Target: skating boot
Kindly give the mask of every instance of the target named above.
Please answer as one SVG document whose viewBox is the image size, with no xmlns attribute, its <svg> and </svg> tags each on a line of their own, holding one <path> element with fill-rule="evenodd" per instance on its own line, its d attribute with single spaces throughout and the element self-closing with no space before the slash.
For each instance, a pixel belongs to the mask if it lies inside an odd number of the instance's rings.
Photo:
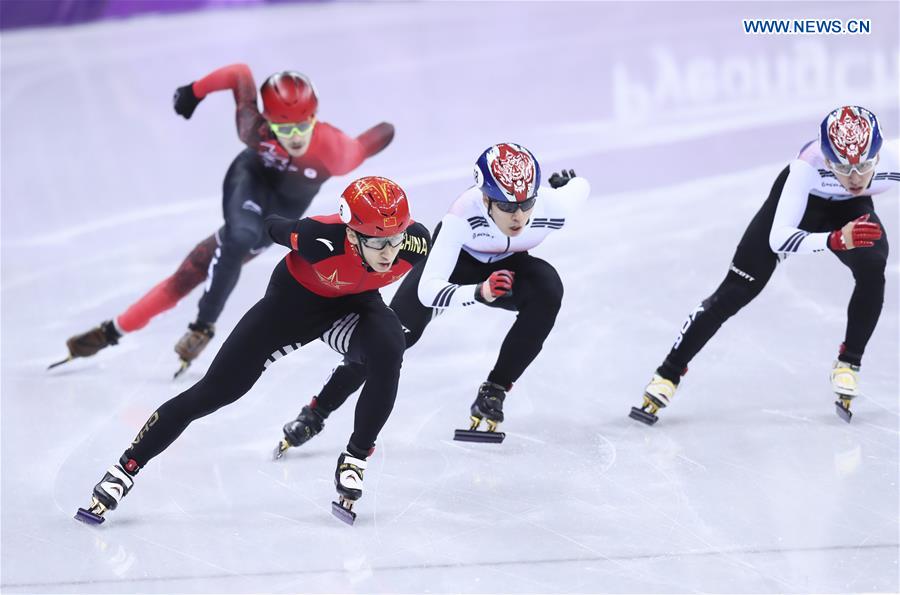
<svg viewBox="0 0 900 595">
<path fill-rule="evenodd" d="M 283 429 L 284 437 L 274 451 L 274 459 L 280 459 L 289 448 L 299 446 L 308 441 L 322 430 L 328 414 L 322 414 L 317 406 L 317 402 L 314 397 L 310 404 L 303 407 L 297 418 L 284 425 Z"/>
<path fill-rule="evenodd" d="M 505 437 L 505 433 L 497 431 L 498 424 L 504 421 L 503 406 L 507 389 L 501 385 L 487 381 L 480 386 L 475 400 L 470 409 L 470 426 L 468 430 L 456 429 L 453 440 L 472 442 L 479 442 L 502 443 Z M 481 431 L 477 429 L 483 420 L 486 421 L 486 431 Z"/>
<path fill-rule="evenodd" d="M 859 376 L 860 366 L 847 363 L 840 360 L 835 360 L 830 376 L 833 390 L 839 399 L 835 402 L 836 412 L 843 420 L 849 423 L 852 417 L 850 409 L 851 400 L 860 394 L 859 387 Z"/>
<path fill-rule="evenodd" d="M 332 503 L 332 511 L 335 516 L 346 523 L 352 525 L 357 515 L 351 510 L 356 501 L 362 497 L 363 475 L 367 465 L 366 459 L 357 458 L 345 450 L 339 457 L 335 474 L 335 485 L 340 499 Z"/>
<path fill-rule="evenodd" d="M 133 486 L 133 479 L 140 469 L 136 462 L 132 459 L 126 459 L 123 454 L 118 463 L 109 468 L 99 483 L 95 485 L 89 508 L 79 508 L 75 516 L 77 520 L 90 524 L 100 524 L 104 522 L 104 513 L 108 510 L 114 510 Z"/>
<path fill-rule="evenodd" d="M 176 344 L 174 349 L 180 358 L 180 369 L 174 374 L 174 378 L 178 378 L 202 352 L 214 336 L 214 325 L 210 323 L 204 323 L 199 321 L 188 325 L 189 330 Z"/>
<path fill-rule="evenodd" d="M 116 328 L 112 320 L 108 320 L 84 333 L 70 337 L 66 343 L 69 353 L 68 357 L 52 364 L 47 369 L 51 369 L 68 362 L 76 358 L 92 356 L 105 347 L 117 344 L 122 335 Z"/>
<path fill-rule="evenodd" d="M 658 410 L 667 406 L 673 397 L 677 387 L 673 382 L 663 377 L 658 374 L 654 374 L 650 382 L 645 389 L 642 406 L 640 408 L 632 407 L 629 417 L 649 425 L 655 424 L 658 420 L 657 414 Z"/>
</svg>

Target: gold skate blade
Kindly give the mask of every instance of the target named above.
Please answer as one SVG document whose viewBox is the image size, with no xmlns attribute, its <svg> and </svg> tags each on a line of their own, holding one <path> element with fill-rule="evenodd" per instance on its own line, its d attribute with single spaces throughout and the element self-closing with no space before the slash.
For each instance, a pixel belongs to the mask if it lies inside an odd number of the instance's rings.
<svg viewBox="0 0 900 595">
<path fill-rule="evenodd" d="M 179 369 L 175 372 L 173 376 L 173 380 L 179 378 L 190 366 L 192 362 L 182 359 L 180 361 L 180 365 Z"/>
<path fill-rule="evenodd" d="M 645 393 L 642 404 L 641 409 L 653 415 L 657 413 L 660 408 L 664 406 L 659 403 L 656 399 Z"/>
<path fill-rule="evenodd" d="M 275 448 L 273 453 L 274 461 L 283 458 L 284 454 L 291 446 L 284 437 Z"/>
</svg>

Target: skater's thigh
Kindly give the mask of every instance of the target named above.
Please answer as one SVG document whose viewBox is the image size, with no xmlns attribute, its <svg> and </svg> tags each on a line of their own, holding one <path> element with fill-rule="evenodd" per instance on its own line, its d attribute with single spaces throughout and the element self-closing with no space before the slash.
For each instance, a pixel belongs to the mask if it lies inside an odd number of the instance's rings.
<svg viewBox="0 0 900 595">
<path fill-rule="evenodd" d="M 218 383 L 223 382 L 243 394 L 253 385 L 268 365 L 286 352 L 285 347 L 295 350 L 308 340 L 303 328 L 296 322 L 301 316 L 296 311 L 292 311 L 290 301 L 278 294 L 268 293 L 247 311 L 226 339 L 210 366 L 205 379 L 211 379 Z"/>
<path fill-rule="evenodd" d="M 551 264 L 544 260 L 533 256 L 527 253 L 522 253 L 519 258 L 515 258 L 511 268 L 515 273 L 515 280 L 513 285 L 514 299 L 517 293 L 521 300 L 527 299 L 540 300 L 546 302 L 561 302 L 564 290 L 563 283 L 556 269 Z"/>
<path fill-rule="evenodd" d="M 257 219 L 260 226 L 264 216 L 267 212 L 270 199 L 271 191 L 263 176 L 255 154 L 246 149 L 232 163 L 226 175 L 223 185 L 223 214 L 226 224 L 226 233 L 233 227 L 241 225 L 253 225 Z"/>
<path fill-rule="evenodd" d="M 726 279 L 734 277 L 745 281 L 755 294 L 759 293 L 768 282 L 776 268 L 779 261 L 776 253 L 772 251 L 769 241 L 772 223 L 772 218 L 768 216 L 762 216 L 762 210 L 749 224 L 733 255 L 729 268 Z"/>
<path fill-rule="evenodd" d="M 363 356 L 368 362 L 377 361 L 390 363 L 402 361 L 403 352 L 406 348 L 406 341 L 400 321 L 396 313 L 383 302 L 378 292 L 373 292 L 374 294 L 359 305 L 356 311 L 360 314 L 360 319 L 353 336 L 358 340 Z"/>
</svg>

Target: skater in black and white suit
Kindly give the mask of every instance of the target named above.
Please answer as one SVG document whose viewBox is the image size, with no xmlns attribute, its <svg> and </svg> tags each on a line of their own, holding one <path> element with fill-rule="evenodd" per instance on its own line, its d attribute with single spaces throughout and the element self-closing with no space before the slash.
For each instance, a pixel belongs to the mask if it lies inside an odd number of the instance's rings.
<svg viewBox="0 0 900 595">
<path fill-rule="evenodd" d="M 555 322 L 563 298 L 563 283 L 553 265 L 528 253 L 554 231 L 561 229 L 589 196 L 589 183 L 569 170 L 549 177 L 550 188 L 540 185 L 540 166 L 528 150 L 511 142 L 492 146 L 479 157 L 475 169 L 476 184 L 464 192 L 455 202 L 434 231 L 434 246 L 426 261 L 413 268 L 390 303 L 405 329 L 407 349 L 418 341 L 427 325 L 445 309 L 471 307 L 478 303 L 517 312 L 516 320 L 506 335 L 496 361 L 479 390 L 470 411 L 475 429 L 483 419 L 492 432 L 503 419 L 503 403 L 507 392 L 538 355 Z M 338 366 L 317 397 L 283 428 L 286 442 L 297 447 L 322 430 L 324 419 L 365 382 L 365 369 L 354 360 L 351 322 L 338 324 L 323 338 L 342 353 L 350 346 L 343 365 Z"/>
<path fill-rule="evenodd" d="M 832 111 L 821 124 L 819 140 L 805 144 L 797 157 L 777 176 L 768 198 L 750 223 L 739 243 L 725 278 L 716 290 L 688 315 L 670 351 L 646 387 L 642 408 L 632 408 L 632 417 L 650 424 L 655 423 L 657 410 L 668 405 L 691 360 L 715 334 L 723 323 L 760 294 L 781 260 L 792 254 L 810 254 L 830 251 L 852 272 L 855 285 L 848 307 L 846 333 L 831 371 L 833 390 L 840 397 L 838 414 L 850 421 L 849 401 L 859 393 L 859 370 L 866 346 L 875 328 L 882 308 L 885 286 L 884 274 L 889 250 L 887 237 L 873 206 L 872 196 L 893 189 L 900 180 L 900 168 L 895 155 L 881 148 L 882 139 L 877 120 L 871 112 L 858 106 L 845 106 Z"/>
</svg>

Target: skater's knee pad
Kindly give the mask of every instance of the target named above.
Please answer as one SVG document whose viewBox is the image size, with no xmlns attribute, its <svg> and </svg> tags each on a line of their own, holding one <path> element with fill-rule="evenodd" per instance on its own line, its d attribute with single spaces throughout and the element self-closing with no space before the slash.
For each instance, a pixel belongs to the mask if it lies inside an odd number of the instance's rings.
<svg viewBox="0 0 900 595">
<path fill-rule="evenodd" d="M 860 248 L 861 253 L 851 267 L 854 277 L 858 282 L 863 281 L 884 284 L 884 274 L 887 263 L 887 254 L 875 251 L 867 252 L 868 248 Z"/>
<path fill-rule="evenodd" d="M 377 367 L 397 367 L 401 365 L 406 346 L 406 342 L 402 328 L 397 323 L 396 327 L 381 329 L 377 336 L 363 342 L 364 356 L 367 364 L 373 364 Z"/>
<path fill-rule="evenodd" d="M 260 242 L 261 233 L 261 229 L 256 227 L 242 226 L 237 226 L 227 229 L 222 239 L 221 252 L 220 258 L 238 258 L 242 259 L 249 254 L 256 244 Z"/>
<path fill-rule="evenodd" d="M 701 305 L 706 313 L 718 316 L 723 321 L 731 317 L 755 298 L 759 292 L 758 288 L 752 287 L 746 280 L 727 280 L 710 296 L 703 301 Z"/>
<path fill-rule="evenodd" d="M 218 245 L 214 234 L 197 244 L 184 260 L 170 280 L 172 291 L 180 297 L 186 295 L 205 280 L 214 252 Z"/>
<path fill-rule="evenodd" d="M 536 285 L 535 290 L 536 297 L 545 308 L 557 311 L 560 309 L 562 300 L 564 293 L 564 287 L 562 281 L 554 269 L 552 276 L 548 275 L 542 276 Z"/>
<path fill-rule="evenodd" d="M 548 265 L 545 269 L 541 270 L 539 275 L 524 277 L 521 281 L 519 289 L 514 281 L 513 288 L 514 294 L 518 290 L 526 296 L 523 306 L 527 307 L 534 306 L 539 308 L 543 311 L 556 313 L 560 310 L 564 291 L 564 287 L 562 281 L 554 267 Z"/>
</svg>

